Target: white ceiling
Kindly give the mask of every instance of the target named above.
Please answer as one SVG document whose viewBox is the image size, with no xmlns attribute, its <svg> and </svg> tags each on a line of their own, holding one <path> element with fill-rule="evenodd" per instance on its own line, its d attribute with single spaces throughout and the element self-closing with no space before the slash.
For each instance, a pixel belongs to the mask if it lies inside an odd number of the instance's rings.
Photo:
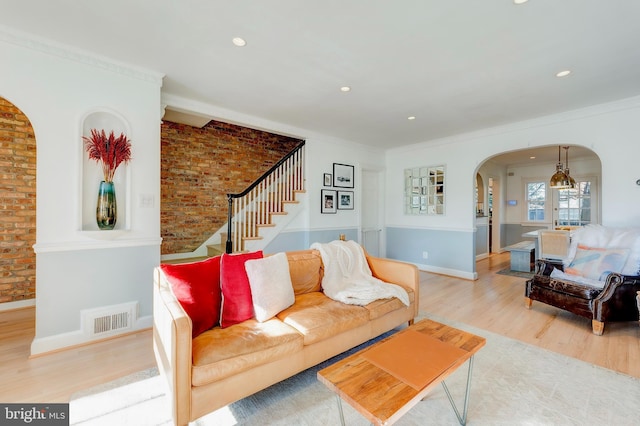
<svg viewBox="0 0 640 426">
<path fill-rule="evenodd" d="M 111 0 L 107 1 L 47 0 L 0 0 L 0 25 L 59 42 L 164 74 L 163 93 L 192 99 L 261 118 L 381 148 L 405 145 L 633 96 L 640 95 L 640 0 L 533 0 L 518 6 L 511 0 L 398 0 L 270 0 Z M 241 48 L 232 45 L 232 37 L 245 37 L 247 45 Z M 560 79 L 554 75 L 567 68 L 573 73 Z M 339 90 L 345 84 L 353 89 L 346 94 Z"/>
</svg>

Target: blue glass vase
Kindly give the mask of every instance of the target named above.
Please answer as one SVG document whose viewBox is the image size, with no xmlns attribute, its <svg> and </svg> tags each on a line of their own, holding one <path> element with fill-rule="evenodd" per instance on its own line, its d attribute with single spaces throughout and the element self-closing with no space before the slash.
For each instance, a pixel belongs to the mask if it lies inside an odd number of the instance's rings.
<svg viewBox="0 0 640 426">
<path fill-rule="evenodd" d="M 104 230 L 111 230 L 115 228 L 117 217 L 117 207 L 115 189 L 114 183 L 112 182 L 101 181 L 99 188 L 96 211 L 96 218 L 99 229 Z"/>
</svg>

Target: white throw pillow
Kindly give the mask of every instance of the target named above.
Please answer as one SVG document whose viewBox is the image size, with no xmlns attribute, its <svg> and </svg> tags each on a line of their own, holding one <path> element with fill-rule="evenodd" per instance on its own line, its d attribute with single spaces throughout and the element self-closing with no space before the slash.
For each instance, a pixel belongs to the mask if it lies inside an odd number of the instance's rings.
<svg viewBox="0 0 640 426">
<path fill-rule="evenodd" d="M 285 253 L 279 253 L 261 259 L 247 260 L 245 263 L 245 269 L 248 277 L 252 295 L 255 316 L 257 321 L 262 322 L 266 321 L 293 304 L 295 299 L 292 283 L 289 270 L 289 265 L 287 257 Z"/>
<path fill-rule="evenodd" d="M 582 277 L 583 276 L 573 275 L 567 274 L 563 272 L 556 268 L 554 268 L 550 275 L 550 277 L 562 280 L 566 280 L 571 281 L 601 289 L 605 288 L 604 287 L 605 281 L 600 281 Z"/>
</svg>

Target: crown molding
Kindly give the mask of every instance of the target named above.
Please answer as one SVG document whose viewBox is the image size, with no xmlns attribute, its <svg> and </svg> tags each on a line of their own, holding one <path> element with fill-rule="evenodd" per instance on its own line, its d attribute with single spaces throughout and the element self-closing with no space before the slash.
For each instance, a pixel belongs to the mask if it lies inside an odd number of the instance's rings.
<svg viewBox="0 0 640 426">
<path fill-rule="evenodd" d="M 386 152 L 399 153 L 410 152 L 416 149 L 428 147 L 445 146 L 454 143 L 466 142 L 470 140 L 485 138 L 486 137 L 517 132 L 571 121 L 587 119 L 593 117 L 629 110 L 640 108 L 640 96 L 634 96 L 625 98 L 569 110 L 535 118 L 523 120 L 469 132 L 448 136 L 401 147 L 387 149 Z"/>
<path fill-rule="evenodd" d="M 117 61 L 66 45 L 55 42 L 50 40 L 14 30 L 0 24 L 0 41 L 64 59 L 77 62 L 104 70 L 151 83 L 161 87 L 164 74 Z"/>
</svg>

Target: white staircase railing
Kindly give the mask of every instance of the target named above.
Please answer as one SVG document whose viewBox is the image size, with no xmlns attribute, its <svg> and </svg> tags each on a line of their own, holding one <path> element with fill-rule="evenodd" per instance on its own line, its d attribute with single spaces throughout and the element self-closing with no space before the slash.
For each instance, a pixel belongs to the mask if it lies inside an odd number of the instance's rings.
<svg viewBox="0 0 640 426">
<path fill-rule="evenodd" d="M 225 250 L 228 253 L 244 251 L 244 241 L 260 238 L 259 231 L 260 227 L 272 226 L 271 215 L 285 214 L 284 203 L 296 201 L 296 193 L 304 191 L 304 142 L 303 142 L 240 194 L 227 194 L 229 206 Z"/>
</svg>

